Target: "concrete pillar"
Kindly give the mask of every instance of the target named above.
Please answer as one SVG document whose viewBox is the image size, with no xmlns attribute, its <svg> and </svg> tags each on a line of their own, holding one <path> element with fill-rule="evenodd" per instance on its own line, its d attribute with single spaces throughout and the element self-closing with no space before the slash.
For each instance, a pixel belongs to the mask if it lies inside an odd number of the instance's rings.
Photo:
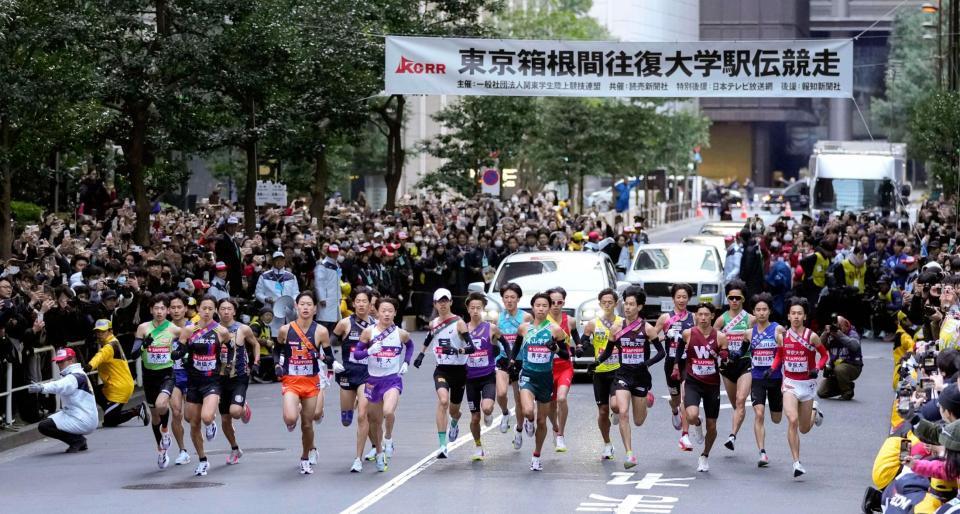
<svg viewBox="0 0 960 514">
<path fill-rule="evenodd" d="M 770 126 L 766 123 L 756 122 L 752 124 L 752 137 L 753 141 L 752 150 L 752 168 L 749 173 L 754 183 L 758 185 L 768 185 L 770 182 L 770 176 L 772 172 L 771 165 L 772 160 L 771 157 Z"/>
<path fill-rule="evenodd" d="M 849 140 L 852 138 L 853 126 L 853 114 L 854 108 L 852 99 L 842 98 L 833 98 L 829 100 L 829 115 L 828 138 L 831 140 Z"/>
</svg>

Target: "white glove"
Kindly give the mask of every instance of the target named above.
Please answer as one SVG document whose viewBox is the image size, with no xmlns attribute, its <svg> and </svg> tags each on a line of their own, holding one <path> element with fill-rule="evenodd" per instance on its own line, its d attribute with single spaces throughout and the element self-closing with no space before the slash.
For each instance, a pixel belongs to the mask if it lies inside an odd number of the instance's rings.
<svg viewBox="0 0 960 514">
<path fill-rule="evenodd" d="M 39 383 L 34 382 L 29 385 L 28 385 L 27 389 L 29 393 L 38 393 L 42 392 L 43 386 L 43 385 Z"/>
<path fill-rule="evenodd" d="M 345 369 L 343 365 L 338 361 L 334 361 L 332 368 L 334 373 L 342 373 Z"/>
<path fill-rule="evenodd" d="M 379 353 L 382 349 L 383 347 L 381 343 L 377 342 L 370 346 L 367 350 L 368 354 L 374 354 Z"/>
<path fill-rule="evenodd" d="M 408 366 L 406 362 L 405 362 L 401 364 L 400 371 L 399 370 L 400 375 L 404 375 L 407 371 L 408 370 Z"/>
</svg>

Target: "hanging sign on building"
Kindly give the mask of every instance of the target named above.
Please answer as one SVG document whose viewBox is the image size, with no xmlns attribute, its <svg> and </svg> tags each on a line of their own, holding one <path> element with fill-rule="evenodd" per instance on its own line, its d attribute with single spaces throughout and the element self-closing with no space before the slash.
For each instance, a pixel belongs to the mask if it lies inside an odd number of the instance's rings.
<svg viewBox="0 0 960 514">
<path fill-rule="evenodd" d="M 853 41 L 848 40 L 719 41 L 656 43 L 519 40 L 386 36 L 385 94 L 607 97 L 853 97 Z"/>
</svg>

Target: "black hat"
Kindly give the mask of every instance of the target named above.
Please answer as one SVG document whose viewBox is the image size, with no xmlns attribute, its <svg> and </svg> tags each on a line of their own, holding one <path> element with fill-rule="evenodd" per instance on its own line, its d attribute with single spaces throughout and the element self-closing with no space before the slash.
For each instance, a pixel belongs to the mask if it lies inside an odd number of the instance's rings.
<svg viewBox="0 0 960 514">
<path fill-rule="evenodd" d="M 960 417 L 960 392 L 958 389 L 956 384 L 950 384 L 941 391 L 938 402 L 941 407 L 950 412 L 956 417 Z"/>
<path fill-rule="evenodd" d="M 117 294 L 114 290 L 110 289 L 105 289 L 100 295 L 101 301 L 105 300 L 116 299 L 118 295 Z"/>
</svg>

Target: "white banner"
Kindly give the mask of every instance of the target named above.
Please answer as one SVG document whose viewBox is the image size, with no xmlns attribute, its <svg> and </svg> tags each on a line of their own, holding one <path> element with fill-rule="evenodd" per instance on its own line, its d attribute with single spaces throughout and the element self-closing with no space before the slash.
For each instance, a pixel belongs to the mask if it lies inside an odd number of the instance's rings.
<svg viewBox="0 0 960 514">
<path fill-rule="evenodd" d="M 656 43 L 475 39 L 386 36 L 385 94 L 620 97 L 853 97 L 853 40 L 737 41 Z"/>
<path fill-rule="evenodd" d="M 287 188 L 285 184 L 278 182 L 264 181 L 258 180 L 256 185 L 255 202 L 257 206 L 272 205 L 287 206 Z"/>
</svg>

